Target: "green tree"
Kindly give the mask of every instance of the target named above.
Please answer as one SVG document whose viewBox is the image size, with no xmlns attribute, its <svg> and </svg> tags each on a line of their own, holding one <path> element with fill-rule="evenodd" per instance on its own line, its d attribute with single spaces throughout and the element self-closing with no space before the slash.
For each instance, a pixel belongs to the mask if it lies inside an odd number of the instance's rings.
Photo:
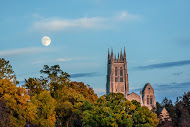
<svg viewBox="0 0 190 127">
<path fill-rule="evenodd" d="M 107 96 L 105 95 L 100 97 L 94 104 L 92 109 L 91 110 L 87 110 L 83 112 L 83 117 L 82 122 L 83 120 L 83 126 L 102 127 L 121 127 L 128 126 L 126 127 L 139 126 L 157 126 L 158 124 L 158 120 L 156 114 L 153 113 L 145 107 L 140 107 L 140 105 L 138 102 L 134 101 L 130 102 L 132 101 L 126 100 L 126 99 L 122 93 L 109 93 L 111 94 Z"/>
<path fill-rule="evenodd" d="M 62 89 L 64 87 L 69 85 L 70 81 L 69 79 L 70 75 L 67 73 L 62 71 L 59 65 L 55 65 L 50 67 L 48 65 L 44 65 L 43 69 L 41 70 L 40 71 L 42 75 L 43 73 L 43 76 L 41 76 L 41 80 L 44 81 L 47 87 L 46 87 L 50 92 L 53 98 L 56 95 L 54 95 L 56 91 L 57 90 Z"/>
<path fill-rule="evenodd" d="M 134 125 L 137 127 L 156 127 L 158 125 L 159 121 L 156 114 L 155 114 L 146 107 L 144 106 L 142 107 L 137 109 L 135 112 L 132 117 L 134 122 Z"/>
<path fill-rule="evenodd" d="M 141 107 L 140 103 L 135 100 L 130 101 L 137 107 L 135 108 L 137 108 Z"/>
<path fill-rule="evenodd" d="M 123 94 L 119 93 L 112 93 L 108 96 L 104 95 L 99 98 L 95 104 L 94 102 L 94 107 L 90 110 L 84 111 L 83 116 L 83 126 L 105 127 L 110 126 L 110 127 L 113 126 L 113 127 L 118 126 L 127 126 L 131 127 L 133 125 L 132 120 L 132 114 L 136 108 L 131 102 L 125 99 Z"/>
</svg>

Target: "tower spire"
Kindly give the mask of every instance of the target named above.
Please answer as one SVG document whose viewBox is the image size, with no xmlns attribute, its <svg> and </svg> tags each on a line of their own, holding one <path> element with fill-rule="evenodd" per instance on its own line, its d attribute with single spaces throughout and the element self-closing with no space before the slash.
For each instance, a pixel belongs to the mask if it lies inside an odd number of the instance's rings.
<svg viewBox="0 0 190 127">
<path fill-rule="evenodd" d="M 110 60 L 110 56 L 109 47 L 108 50 L 108 60 Z"/>
<path fill-rule="evenodd" d="M 118 53 L 118 61 L 119 59 L 119 51 Z"/>
<path fill-rule="evenodd" d="M 122 55 L 122 47 L 121 50 L 120 58 L 121 60 L 123 56 Z"/>
<path fill-rule="evenodd" d="M 111 49 L 111 60 L 113 60 L 113 49 Z"/>
<path fill-rule="evenodd" d="M 124 58 L 126 61 L 126 56 L 125 47 L 124 48 Z"/>
</svg>

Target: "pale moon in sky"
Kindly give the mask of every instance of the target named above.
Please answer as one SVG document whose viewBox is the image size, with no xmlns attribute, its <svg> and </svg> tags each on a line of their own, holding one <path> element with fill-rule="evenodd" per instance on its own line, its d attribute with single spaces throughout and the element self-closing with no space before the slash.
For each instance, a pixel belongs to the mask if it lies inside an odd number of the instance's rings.
<svg viewBox="0 0 190 127">
<path fill-rule="evenodd" d="M 51 40 L 48 36 L 44 36 L 42 39 L 42 43 L 45 47 L 46 46 L 50 45 L 51 41 Z"/>
</svg>

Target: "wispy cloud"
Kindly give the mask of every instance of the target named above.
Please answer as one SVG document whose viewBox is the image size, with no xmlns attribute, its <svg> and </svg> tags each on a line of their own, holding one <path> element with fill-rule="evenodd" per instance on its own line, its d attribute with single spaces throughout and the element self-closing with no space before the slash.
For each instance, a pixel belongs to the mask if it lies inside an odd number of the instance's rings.
<svg viewBox="0 0 190 127">
<path fill-rule="evenodd" d="M 120 21 L 138 21 L 142 18 L 138 15 L 135 15 L 131 14 L 126 11 L 122 11 L 124 12 L 121 12 L 115 16 L 109 17 L 97 17 L 99 16 L 93 17 L 82 17 L 77 19 L 73 19 L 57 18 L 46 18 L 39 21 L 34 22 L 32 29 L 40 31 L 61 31 L 73 29 L 104 29 L 109 27 L 113 25 L 109 23 L 112 23 Z"/>
<path fill-rule="evenodd" d="M 10 50 L 0 51 L 0 55 L 1 57 L 10 56 L 20 55 L 27 54 L 34 54 L 44 52 L 54 51 L 52 49 L 48 48 L 43 48 L 35 47 L 31 47 L 33 48 L 28 48 L 14 49 Z"/>
<path fill-rule="evenodd" d="M 57 62 L 61 62 L 72 61 L 79 61 L 84 60 L 82 61 L 87 60 L 91 59 L 92 58 L 77 56 L 79 57 L 66 58 L 60 58 L 56 59 Z"/>
<path fill-rule="evenodd" d="M 145 66 L 139 66 L 134 69 L 141 70 L 146 70 L 153 69 L 164 68 L 168 68 L 177 66 L 181 66 L 190 65 L 190 60 L 185 60 L 183 61 L 170 62 L 164 63 L 153 64 Z"/>
<path fill-rule="evenodd" d="M 164 90 L 168 90 L 166 91 L 172 90 L 174 92 L 173 90 L 177 91 L 178 90 L 181 88 L 184 89 L 189 89 L 190 87 L 190 82 L 186 82 L 178 83 L 174 82 L 169 84 L 168 84 L 154 85 L 157 87 L 155 88 L 157 91 L 161 91 L 160 92 Z"/>
<path fill-rule="evenodd" d="M 78 73 L 69 75 L 72 77 L 70 78 L 74 78 L 87 77 L 94 77 L 102 75 L 97 72 L 91 72 L 89 73 Z"/>
<path fill-rule="evenodd" d="M 188 91 L 190 88 L 190 82 L 184 82 L 178 83 L 174 82 L 172 83 L 164 84 L 154 85 L 154 88 L 157 101 L 161 102 L 162 101 L 164 97 L 166 97 L 173 100 L 173 102 L 175 102 L 176 98 L 180 96 L 182 96 L 183 93 Z"/>
<path fill-rule="evenodd" d="M 59 62 L 71 61 L 73 59 L 69 58 L 59 58 L 55 60 Z"/>
<path fill-rule="evenodd" d="M 97 28 L 102 28 L 104 24 L 104 19 L 99 17 L 92 17 L 90 18 L 86 17 L 82 17 L 84 18 L 74 19 L 53 19 L 55 18 L 51 19 L 52 18 L 48 19 L 45 19 L 34 23 L 33 28 L 38 30 L 55 31 L 63 31 L 68 29 L 79 28 L 77 29 L 81 28 L 85 28 L 89 29 L 94 28 L 99 29 Z"/>
</svg>

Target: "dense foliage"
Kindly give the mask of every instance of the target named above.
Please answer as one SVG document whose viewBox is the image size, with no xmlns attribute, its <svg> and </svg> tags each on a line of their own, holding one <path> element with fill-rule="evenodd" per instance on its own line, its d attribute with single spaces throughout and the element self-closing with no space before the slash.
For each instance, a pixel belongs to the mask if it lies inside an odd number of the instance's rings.
<svg viewBox="0 0 190 127">
<path fill-rule="evenodd" d="M 5 127 L 19 127 L 26 126 L 47 127 L 60 126 L 71 127 L 75 126 L 82 127 L 80 126 L 93 127 L 112 127 L 110 126 L 119 127 L 153 127 L 158 125 L 158 120 L 156 115 L 146 107 L 141 107 L 139 102 L 135 101 L 127 101 L 123 94 L 119 93 L 112 93 L 107 96 L 105 95 L 98 98 L 94 91 L 90 86 L 85 84 L 81 82 L 73 82 L 69 80 L 70 75 L 67 73 L 61 70 L 59 65 L 50 66 L 44 65 L 43 69 L 40 71 L 42 75 L 36 78 L 31 78 L 25 79 L 25 85 L 22 87 L 17 87 L 15 81 L 16 77 L 11 65 L 9 65 L 9 61 L 3 60 L 5 59 L 0 59 L 0 126 Z M 171 101 L 166 98 L 161 104 L 157 103 L 157 107 L 161 107 L 165 106 L 169 112 L 171 116 L 173 121 L 173 125 L 180 126 L 184 126 L 188 125 L 189 119 L 188 121 L 190 110 L 190 103 L 189 105 L 190 92 L 184 94 L 184 96 L 173 105 Z M 161 126 L 167 124 L 159 124 Z M 158 115 L 158 111 L 155 111 Z"/>
<path fill-rule="evenodd" d="M 131 101 L 126 100 L 126 98 L 124 98 L 124 95 L 120 93 L 112 93 L 108 96 L 102 96 L 96 101 L 91 110 L 87 110 L 83 112 L 83 117 L 82 122 L 83 120 L 83 126 L 89 127 L 87 126 L 96 127 L 131 127 L 136 126 L 140 127 L 141 126 L 145 126 L 149 127 L 150 126 L 152 127 L 157 126 L 158 122 L 157 116 L 146 107 L 140 107 L 140 103 L 139 103 L 136 101 L 131 102 Z"/>
<path fill-rule="evenodd" d="M 23 126 L 26 124 L 26 120 L 28 120 L 28 122 L 32 122 L 35 118 L 34 118 L 36 114 L 36 110 L 34 105 L 30 103 L 28 103 L 28 101 L 30 98 L 27 94 L 26 90 L 24 88 L 16 87 L 16 85 L 12 83 L 9 79 L 1 79 L 0 82 L 0 106 L 1 104 L 0 113 L 0 124 L 2 127 L 7 126 L 14 126 L 18 127 Z"/>
</svg>

